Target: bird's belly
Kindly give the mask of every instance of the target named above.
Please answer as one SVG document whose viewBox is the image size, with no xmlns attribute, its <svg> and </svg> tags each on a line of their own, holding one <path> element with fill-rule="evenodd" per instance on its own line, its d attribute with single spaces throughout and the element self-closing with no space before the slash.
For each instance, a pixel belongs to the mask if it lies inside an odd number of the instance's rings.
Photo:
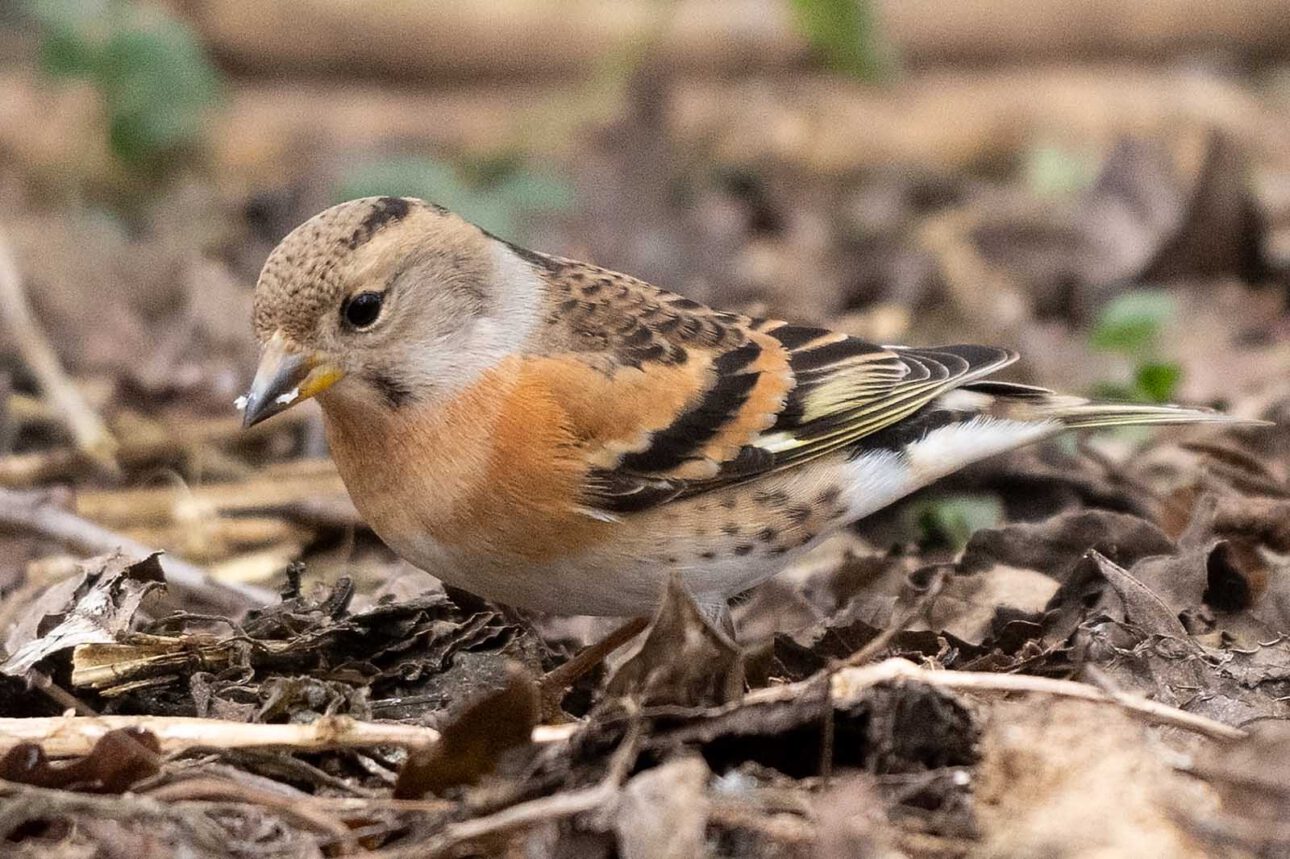
<svg viewBox="0 0 1290 859">
<path fill-rule="evenodd" d="M 621 517 L 620 521 L 596 523 L 596 539 L 586 541 L 570 531 L 561 545 L 561 528 L 544 529 L 551 551 L 537 557 L 505 542 L 482 521 L 468 539 L 439 540 L 426 528 L 397 528 L 380 535 L 398 554 L 447 583 L 501 603 L 557 613 L 623 616 L 650 614 L 657 606 L 671 577 L 677 574 L 696 601 L 713 607 L 769 578 L 848 520 L 845 500 L 830 468 L 807 468 L 780 479 L 716 491 Z"/>
<path fill-rule="evenodd" d="M 612 544 L 538 564 L 520 557 L 459 551 L 426 538 L 392 547 L 398 554 L 448 584 L 504 604 L 554 613 L 612 616 L 637 616 L 654 612 L 673 574 L 679 574 L 685 587 L 701 605 L 721 606 L 728 598 L 769 578 L 809 547 L 808 543 L 782 554 L 701 558 L 702 550 L 686 560 L 675 557 L 681 548 L 674 544 L 660 544 L 658 552 L 622 550 Z"/>
</svg>

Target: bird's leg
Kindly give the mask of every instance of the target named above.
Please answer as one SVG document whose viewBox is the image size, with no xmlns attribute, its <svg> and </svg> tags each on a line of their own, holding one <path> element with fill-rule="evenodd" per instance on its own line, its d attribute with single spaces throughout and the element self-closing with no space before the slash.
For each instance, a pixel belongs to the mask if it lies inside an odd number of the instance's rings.
<svg viewBox="0 0 1290 859">
<path fill-rule="evenodd" d="M 699 609 L 708 623 L 725 635 L 732 643 L 737 643 L 736 628 L 728 601 L 715 604 L 699 604 Z"/>
<path fill-rule="evenodd" d="M 615 629 L 602 639 L 584 647 L 567 661 L 544 675 L 538 683 L 544 713 L 558 711 L 559 700 L 569 687 L 611 653 L 631 640 L 649 625 L 650 618 L 641 617 L 632 619 Z"/>
</svg>

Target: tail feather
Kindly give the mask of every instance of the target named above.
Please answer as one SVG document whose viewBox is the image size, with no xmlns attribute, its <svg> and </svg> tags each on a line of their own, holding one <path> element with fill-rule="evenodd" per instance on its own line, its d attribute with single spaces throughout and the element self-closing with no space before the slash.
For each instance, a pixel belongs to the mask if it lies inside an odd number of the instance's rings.
<svg viewBox="0 0 1290 859">
<path fill-rule="evenodd" d="M 1212 424 L 1241 425 L 1269 425 L 1267 421 L 1235 417 L 1209 408 L 1172 405 L 1097 401 L 1075 396 L 1057 394 L 1045 388 L 989 380 L 965 386 L 964 390 L 988 397 L 992 403 L 981 411 L 988 413 L 998 413 L 1011 419 L 1058 421 L 1065 429 L 1078 429 L 1141 425 Z"/>
<path fill-rule="evenodd" d="M 1049 407 L 1052 417 L 1060 421 L 1069 429 L 1146 425 L 1211 424 L 1246 425 L 1264 425 L 1269 422 L 1234 417 L 1211 409 L 1170 405 L 1152 405 L 1128 403 L 1108 403 L 1089 401 L 1064 403 L 1054 402 Z"/>
</svg>

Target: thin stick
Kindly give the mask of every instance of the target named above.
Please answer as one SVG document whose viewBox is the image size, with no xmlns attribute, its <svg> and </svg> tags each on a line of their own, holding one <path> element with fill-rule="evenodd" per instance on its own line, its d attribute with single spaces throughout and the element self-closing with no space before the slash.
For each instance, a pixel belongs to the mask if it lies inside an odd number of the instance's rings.
<svg viewBox="0 0 1290 859">
<path fill-rule="evenodd" d="M 633 618 L 612 631 L 602 639 L 583 648 L 566 662 L 548 672 L 540 681 L 541 690 L 548 695 L 560 695 L 579 678 L 603 660 L 611 653 L 631 640 L 648 626 L 650 622 L 649 618 Z"/>
<path fill-rule="evenodd" d="M 325 717 L 307 725 L 285 724 L 252 724 L 200 718 L 137 716 L 98 716 L 90 718 L 58 717 L 0 719 L 0 755 L 22 742 L 40 743 L 51 757 L 86 755 L 105 732 L 123 728 L 146 729 L 156 735 L 164 752 L 171 753 L 195 747 L 247 748 L 280 747 L 310 750 L 388 745 L 414 749 L 425 748 L 438 741 L 438 732 L 429 728 L 391 723 L 364 722 L 345 717 Z M 1219 740 L 1236 740 L 1248 736 L 1244 730 L 1131 694 L 1112 694 L 1085 683 L 1024 675 L 926 670 L 898 657 L 872 665 L 842 669 L 832 676 L 830 691 L 833 704 L 844 706 L 857 701 L 873 686 L 901 680 L 961 691 L 988 694 L 1028 693 L 1064 697 L 1117 706 L 1156 723 L 1182 728 Z M 717 710 L 724 711 L 803 697 L 817 677 L 751 692 L 739 702 Z M 553 726 L 541 725 L 533 729 L 533 743 L 544 744 L 567 741 L 581 725 L 574 723 Z"/>
<path fill-rule="evenodd" d="M 274 747 L 305 751 L 383 746 L 423 749 L 439 741 L 439 732 L 422 726 L 360 721 L 343 715 L 323 717 L 308 724 L 251 724 L 204 717 L 114 716 L 9 718 L 0 719 L 0 755 L 21 743 L 37 743 L 52 757 L 70 757 L 88 754 L 106 732 L 127 728 L 149 731 L 157 737 L 163 753 L 169 754 L 197 747 L 240 749 Z"/>
<path fill-rule="evenodd" d="M 1073 681 L 1024 675 L 923 669 L 904 659 L 894 658 L 873 665 L 841 669 L 832 677 L 831 696 L 836 706 L 856 702 L 870 687 L 898 680 L 919 682 L 940 688 L 988 694 L 1029 693 L 1077 699 L 1118 706 L 1153 722 L 1189 730 L 1218 740 L 1237 740 L 1248 736 L 1244 730 L 1143 697 L 1125 693 L 1109 693 L 1090 685 Z M 742 706 L 795 698 L 803 694 L 811 679 L 800 682 L 751 692 L 742 700 Z"/>
<path fill-rule="evenodd" d="M 370 854 L 373 859 L 423 859 L 450 854 L 462 845 L 547 821 L 561 819 L 597 810 L 614 801 L 635 757 L 640 735 L 640 723 L 637 719 L 632 721 L 625 736 L 616 749 L 604 778 L 592 787 L 552 795 L 514 805 L 489 815 L 448 825 L 440 835 L 427 841 Z"/>
<path fill-rule="evenodd" d="M 342 821 L 307 802 L 312 797 L 286 795 L 224 778 L 199 776 L 179 780 L 147 790 L 145 795 L 154 800 L 169 803 L 179 802 L 208 804 L 219 803 L 232 803 L 251 804 L 269 808 L 307 828 L 324 833 L 334 839 L 346 842 L 351 839 L 350 829 Z"/>
<path fill-rule="evenodd" d="M 43 494 L 17 492 L 0 488 L 0 528 L 34 533 L 60 543 L 75 551 L 89 555 L 102 554 L 118 551 L 141 558 L 154 553 L 153 549 L 53 505 Z M 218 610 L 229 613 L 243 610 L 247 607 L 269 605 L 277 600 L 277 595 L 266 589 L 239 583 L 227 583 L 216 581 L 202 568 L 172 556 L 163 556 L 161 562 L 168 584 Z"/>
<path fill-rule="evenodd" d="M 14 257 L 6 239 L 0 233 L 0 315 L 6 323 L 25 364 L 35 377 L 44 395 L 68 429 L 77 448 L 99 467 L 113 473 L 119 470 L 116 458 L 118 443 L 101 418 L 88 403 L 67 375 L 57 354 L 31 311 Z"/>
<path fill-rule="evenodd" d="M 116 455 L 117 462 L 127 467 L 145 465 L 159 461 L 174 460 L 201 450 L 209 457 L 216 451 L 233 445 L 249 443 L 303 422 L 311 417 L 307 410 L 291 410 L 271 421 L 243 430 L 241 416 L 222 418 L 165 418 L 154 420 L 134 415 L 119 415 L 111 422 L 120 445 Z M 0 486 L 17 489 L 28 488 L 53 480 L 71 478 L 84 471 L 84 456 L 76 450 L 66 446 L 30 452 L 0 456 Z M 12 394 L 8 400 L 9 407 L 24 410 L 17 418 L 34 419 L 30 398 Z"/>
<path fill-rule="evenodd" d="M 78 514 L 111 527 L 131 527 L 174 524 L 181 501 L 215 513 L 239 513 L 274 510 L 305 501 L 329 497 L 348 504 L 344 485 L 331 461 L 325 460 L 299 460 L 275 464 L 259 469 L 255 477 L 246 481 L 177 488 L 172 486 L 137 488 L 118 490 L 83 490 L 77 493 L 75 503 Z M 358 518 L 355 512 L 350 524 L 356 523 Z"/>
<path fill-rule="evenodd" d="M 852 654 L 840 664 L 844 667 L 852 667 L 867 664 L 918 616 L 926 611 L 931 601 L 937 597 L 943 588 L 945 574 L 943 569 L 937 569 L 926 590 L 920 595 L 898 616 L 893 618 L 883 630 L 870 641 Z"/>
</svg>

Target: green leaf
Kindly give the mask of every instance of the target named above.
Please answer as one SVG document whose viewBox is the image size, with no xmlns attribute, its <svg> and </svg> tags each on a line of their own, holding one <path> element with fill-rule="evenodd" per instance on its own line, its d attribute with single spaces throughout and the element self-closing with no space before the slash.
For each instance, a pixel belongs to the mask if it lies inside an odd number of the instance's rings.
<svg viewBox="0 0 1290 859">
<path fill-rule="evenodd" d="M 42 37 L 39 49 L 39 66 L 44 73 L 58 77 L 83 76 L 90 74 L 97 65 L 109 7 L 106 3 L 87 0 L 30 0 L 22 6 L 28 16 L 39 25 Z"/>
<path fill-rule="evenodd" d="M 172 154 L 199 141 L 204 131 L 207 110 L 217 102 L 221 87 L 218 73 L 205 54 L 199 39 L 186 23 L 169 15 L 160 7 L 137 5 L 116 0 L 32 0 L 27 9 L 42 28 L 41 63 L 46 73 L 87 78 L 99 90 L 107 107 L 110 148 L 121 160 L 136 167 L 166 164 Z"/>
<path fill-rule="evenodd" d="M 418 197 L 442 205 L 492 233 L 511 240 L 521 239 L 517 232 L 520 219 L 533 213 L 564 210 L 572 204 L 573 193 L 567 182 L 555 177 L 529 170 L 517 162 L 477 162 L 462 170 L 442 161 L 420 156 L 403 156 L 364 163 L 351 170 L 336 187 L 334 197 L 337 202 L 358 197 L 387 195 Z"/>
<path fill-rule="evenodd" d="M 894 48 L 884 36 L 874 0 L 791 0 L 797 28 L 830 68 L 866 81 L 881 81 L 891 79 L 896 67 Z"/>
<path fill-rule="evenodd" d="M 1059 197 L 1072 195 L 1091 186 L 1097 175 L 1099 164 L 1097 157 L 1091 152 L 1081 152 L 1069 148 L 1051 145 L 1042 145 L 1028 148 L 1024 154 L 1023 169 L 1025 180 L 1032 193 L 1042 197 Z"/>
<path fill-rule="evenodd" d="M 1090 337 L 1090 343 L 1094 348 L 1135 356 L 1145 354 L 1154 347 L 1162 328 L 1175 316 L 1176 306 L 1173 296 L 1164 290 L 1143 290 L 1129 291 L 1112 300 L 1101 312 Z"/>
<path fill-rule="evenodd" d="M 1166 403 L 1171 401 L 1182 378 L 1183 371 L 1180 365 L 1176 363 L 1150 362 L 1138 366 L 1135 376 L 1135 383 L 1144 400 L 1157 403 Z"/>
<path fill-rule="evenodd" d="M 925 547 L 941 547 L 961 549 L 976 530 L 997 526 L 1004 520 L 1002 502 L 996 496 L 971 494 L 960 494 L 943 497 L 916 504 L 911 511 L 912 520 L 920 536 L 919 543 Z"/>
</svg>

